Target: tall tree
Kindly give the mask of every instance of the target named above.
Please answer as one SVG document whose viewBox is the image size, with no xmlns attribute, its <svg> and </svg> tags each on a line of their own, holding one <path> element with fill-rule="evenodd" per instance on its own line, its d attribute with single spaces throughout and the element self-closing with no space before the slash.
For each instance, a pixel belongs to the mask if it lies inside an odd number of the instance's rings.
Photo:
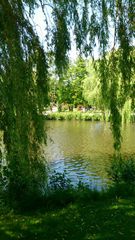
<svg viewBox="0 0 135 240">
<path fill-rule="evenodd" d="M 0 108 L 1 124 L 0 128 L 4 131 L 4 142 L 6 150 L 6 160 L 8 168 L 9 188 L 13 194 L 21 198 L 20 192 L 27 191 L 28 185 L 32 184 L 32 180 L 36 177 L 37 168 L 40 164 L 39 144 L 42 143 L 44 137 L 45 137 L 43 120 L 41 116 L 43 109 L 47 102 L 47 62 L 43 48 L 40 44 L 38 37 L 34 31 L 32 26 L 27 18 L 25 17 L 26 11 L 23 1 L 6 1 L 2 0 L 0 3 L 0 52 L 1 56 L 0 61 L 0 90 L 1 88 L 0 100 L 1 110 Z"/>
<path fill-rule="evenodd" d="M 76 107 L 79 105 L 83 105 L 85 102 L 83 95 L 83 81 L 87 73 L 86 68 L 86 64 L 84 59 L 80 57 L 78 57 L 78 58 L 72 65 L 71 63 L 65 74 L 63 74 L 62 83 L 60 84 L 59 93 L 59 94 L 61 98 L 61 103 L 64 102 L 73 106 Z"/>
</svg>

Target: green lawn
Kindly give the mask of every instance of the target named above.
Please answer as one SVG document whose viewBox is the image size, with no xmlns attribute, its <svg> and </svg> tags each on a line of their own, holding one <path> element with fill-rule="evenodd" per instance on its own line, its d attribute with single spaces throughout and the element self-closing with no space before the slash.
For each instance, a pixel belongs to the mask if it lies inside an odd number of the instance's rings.
<svg viewBox="0 0 135 240">
<path fill-rule="evenodd" d="M 15 213 L 12 211 L 5 214 L 1 212 L 0 221 L 0 240 L 22 239 L 27 240 L 32 240 L 36 239 L 43 240 L 85 240 L 89 239 L 94 240 L 135 240 L 135 198 L 121 198 L 113 200 L 111 199 L 103 201 L 104 200 L 100 200 L 88 202 L 82 201 L 70 204 L 62 208 L 56 209 L 50 209 L 48 210 L 42 209 L 32 213 L 21 214 Z"/>
</svg>

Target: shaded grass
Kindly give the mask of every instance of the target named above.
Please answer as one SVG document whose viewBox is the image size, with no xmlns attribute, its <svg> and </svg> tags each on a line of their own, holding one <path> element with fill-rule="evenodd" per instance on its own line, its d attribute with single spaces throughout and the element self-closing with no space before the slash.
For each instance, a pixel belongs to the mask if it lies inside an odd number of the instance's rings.
<svg viewBox="0 0 135 240">
<path fill-rule="evenodd" d="M 39 239 L 40 240 L 84 240 L 93 239 L 104 240 L 131 239 L 129 240 L 135 239 L 135 196 L 134 191 L 129 194 L 129 187 L 124 192 L 121 185 L 119 188 L 114 187 L 107 192 L 98 193 L 97 191 L 88 191 L 88 189 L 81 189 L 82 192 L 69 193 L 65 191 L 61 192 L 56 192 L 46 200 L 44 207 L 32 212 L 28 212 L 23 213 L 11 211 L 6 212 L 1 210 L 0 221 L 0 240 L 22 239 L 29 240 Z"/>
<path fill-rule="evenodd" d="M 106 189 L 99 191 L 95 189 L 91 189 L 81 183 L 75 188 L 71 184 L 64 174 L 55 173 L 50 180 L 50 190 L 48 189 L 47 195 L 37 198 L 33 198 L 33 195 L 28 198 L 24 195 L 20 202 L 18 202 L 18 207 L 16 207 L 12 210 L 6 206 L 0 196 L 0 240 L 15 240 L 20 239 L 25 240 L 29 239 L 32 240 L 36 239 L 43 240 L 85 240 L 89 239 L 100 240 L 124 240 L 128 239 L 132 240 L 135 239 L 135 186 L 134 181 L 127 181 L 127 176 L 125 181 L 115 181 Z M 126 173 L 128 169 L 128 177 L 130 172 L 128 166 L 130 166 L 133 172 L 132 164 L 126 165 Z M 120 167 L 118 172 L 120 172 L 122 168 Z"/>
</svg>

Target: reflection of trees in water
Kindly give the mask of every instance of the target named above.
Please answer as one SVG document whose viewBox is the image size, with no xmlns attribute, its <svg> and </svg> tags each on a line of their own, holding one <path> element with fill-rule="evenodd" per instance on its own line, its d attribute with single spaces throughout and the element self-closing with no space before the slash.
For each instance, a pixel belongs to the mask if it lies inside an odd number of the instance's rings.
<svg viewBox="0 0 135 240">
<path fill-rule="evenodd" d="M 92 160 L 91 158 L 85 158 L 80 155 L 77 156 L 67 157 L 58 160 L 50 163 L 50 169 L 52 169 L 52 174 L 54 169 L 55 170 L 58 172 L 62 173 L 65 171 L 66 176 L 70 178 L 74 184 L 78 183 L 80 181 L 90 186 L 95 187 L 100 186 L 105 184 L 107 176 L 105 170 L 106 165 L 101 164 L 95 159 Z M 96 165 L 94 164 L 95 162 L 96 164 Z M 101 167 L 102 165 L 102 169 Z"/>
<path fill-rule="evenodd" d="M 101 180 L 107 178 L 107 174 L 106 170 L 109 166 L 110 162 L 110 159 L 113 154 L 112 142 L 112 138 L 109 124 L 100 123 L 82 122 L 73 121 L 71 122 L 66 121 L 64 122 L 49 122 L 50 129 L 49 131 L 49 135 L 53 140 L 53 142 L 48 142 L 48 145 L 46 147 L 46 151 L 48 155 L 48 159 L 51 163 L 52 168 L 57 170 L 58 172 L 62 172 L 66 170 L 68 175 L 76 181 L 76 179 L 95 179 L 95 181 Z M 134 129 L 135 125 L 131 124 L 126 127 L 125 132 L 125 138 L 123 144 L 125 152 L 130 154 L 135 153 L 134 142 Z M 127 146 L 129 146 L 127 150 Z"/>
</svg>

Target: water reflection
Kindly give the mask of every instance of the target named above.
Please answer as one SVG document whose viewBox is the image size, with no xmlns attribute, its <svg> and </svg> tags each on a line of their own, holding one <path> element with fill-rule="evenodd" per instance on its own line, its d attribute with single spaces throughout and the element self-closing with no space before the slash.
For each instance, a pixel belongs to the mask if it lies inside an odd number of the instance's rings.
<svg viewBox="0 0 135 240">
<path fill-rule="evenodd" d="M 106 171 L 110 163 L 110 159 L 113 154 L 113 141 L 109 123 L 93 122 L 62 121 L 50 121 L 45 124 L 47 124 L 48 132 L 48 138 L 47 145 L 45 149 L 45 154 L 50 167 L 51 171 L 55 170 L 62 173 L 65 170 L 68 176 L 72 181 L 75 184 L 81 181 L 87 184 L 92 187 L 96 187 L 101 188 L 101 186 L 105 186 L 107 184 L 108 180 Z M 122 150 L 124 154 L 135 154 L 135 141 L 134 137 L 135 133 L 135 124 L 129 124 L 123 131 L 123 141 Z"/>
</svg>

